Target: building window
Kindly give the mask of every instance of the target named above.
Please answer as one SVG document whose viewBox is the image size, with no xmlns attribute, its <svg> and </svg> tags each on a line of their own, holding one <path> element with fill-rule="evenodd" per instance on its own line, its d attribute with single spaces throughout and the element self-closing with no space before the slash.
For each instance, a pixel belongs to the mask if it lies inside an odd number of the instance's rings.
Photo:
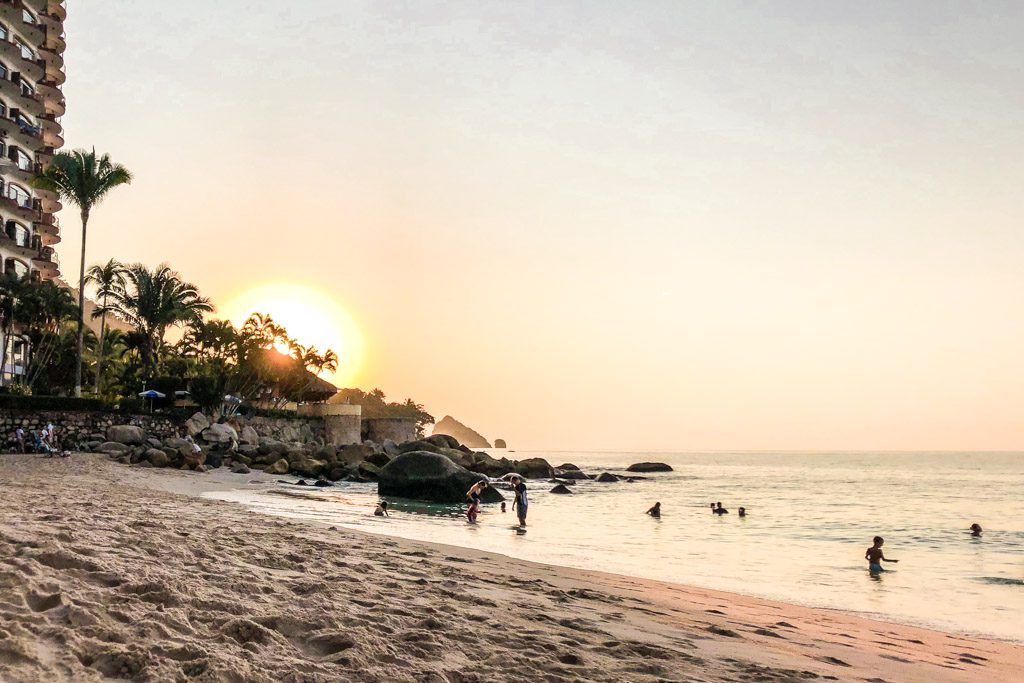
<svg viewBox="0 0 1024 683">
<path fill-rule="evenodd" d="M 32 84 L 22 77 L 19 82 L 19 85 L 22 95 L 27 97 L 31 97 L 35 95 L 35 90 Z"/>
<path fill-rule="evenodd" d="M 0 24 L 0 40 L 8 41 L 9 36 L 8 30 L 4 24 Z"/>
<path fill-rule="evenodd" d="M 7 80 L 9 76 L 9 71 L 6 65 L 0 62 L 0 76 L 3 80 Z"/>
<path fill-rule="evenodd" d="M 31 171 L 33 168 L 33 160 L 29 155 L 19 148 L 12 148 L 12 158 L 16 163 L 19 169 L 23 171 Z"/>
<path fill-rule="evenodd" d="M 14 241 L 19 246 L 29 248 L 32 242 L 31 232 L 23 225 L 14 221 L 8 221 L 5 230 L 7 237 Z"/>
<path fill-rule="evenodd" d="M 32 208 L 32 197 L 25 189 L 16 184 L 10 183 L 7 189 L 7 196 L 18 204 L 21 208 Z"/>
<path fill-rule="evenodd" d="M 28 266 L 24 263 L 16 259 L 8 258 L 5 262 L 4 272 L 8 275 L 14 275 L 20 278 L 27 274 L 29 270 Z"/>
<path fill-rule="evenodd" d="M 21 40 L 16 38 L 14 42 L 19 47 L 21 54 L 22 58 L 31 61 L 35 61 L 36 56 L 33 50 L 25 43 Z"/>
<path fill-rule="evenodd" d="M 0 118 L 6 118 L 7 116 L 7 108 L 6 104 L 2 101 L 0 101 Z"/>
<path fill-rule="evenodd" d="M 25 23 L 30 24 L 36 24 L 37 20 L 35 16 L 27 9 L 23 8 L 22 14 L 22 18 Z"/>
</svg>

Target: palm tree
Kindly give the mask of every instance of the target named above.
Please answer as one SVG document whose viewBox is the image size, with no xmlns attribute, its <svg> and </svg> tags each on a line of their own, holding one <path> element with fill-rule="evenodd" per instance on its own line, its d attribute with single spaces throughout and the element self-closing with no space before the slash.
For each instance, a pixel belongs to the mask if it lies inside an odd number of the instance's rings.
<svg viewBox="0 0 1024 683">
<path fill-rule="evenodd" d="M 198 289 L 193 285 L 181 279 L 180 275 L 164 263 L 152 271 L 140 263 L 125 268 L 123 285 L 110 295 L 110 309 L 140 333 L 142 343 L 139 350 L 143 366 L 150 371 L 154 370 L 167 330 L 172 326 L 190 324 L 199 321 L 204 313 L 214 311 L 209 299 L 199 295 Z"/>
<path fill-rule="evenodd" d="M 91 211 L 111 190 L 120 185 L 131 183 L 132 174 L 124 167 L 111 161 L 109 155 L 97 156 L 94 148 L 93 151 L 77 150 L 55 154 L 50 165 L 34 177 L 31 184 L 36 188 L 56 193 L 63 199 L 76 205 L 80 211 L 82 227 L 82 236 L 78 301 L 77 355 L 75 377 L 75 397 L 81 397 L 82 373 L 82 361 L 84 341 L 84 294 L 87 227 Z"/>
<path fill-rule="evenodd" d="M 101 325 L 98 350 L 95 386 L 95 393 L 99 394 L 105 352 L 106 318 L 108 311 L 109 297 L 124 286 L 124 278 L 125 266 L 113 258 L 105 264 L 91 266 L 86 277 L 86 282 L 96 285 L 96 296 L 100 303 L 93 313 L 93 317 L 101 317 Z"/>
</svg>

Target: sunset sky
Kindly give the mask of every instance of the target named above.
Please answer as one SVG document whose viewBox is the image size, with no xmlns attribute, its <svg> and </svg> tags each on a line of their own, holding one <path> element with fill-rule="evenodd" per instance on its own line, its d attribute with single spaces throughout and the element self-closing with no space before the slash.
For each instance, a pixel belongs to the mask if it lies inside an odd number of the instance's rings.
<svg viewBox="0 0 1024 683">
<path fill-rule="evenodd" d="M 393 400 L 409 397 L 522 449 L 1024 449 L 1024 7 L 1020 3 L 634 2 L 394 2 L 203 0 L 73 0 L 69 5 L 65 128 L 69 147 L 96 146 L 133 170 L 137 179 L 95 210 L 90 227 L 89 260 L 169 261 L 234 319 L 260 307 L 343 356 L 338 383 L 383 389 Z M 77 277 L 78 220 L 65 210 L 60 252 L 66 277 Z"/>
</svg>

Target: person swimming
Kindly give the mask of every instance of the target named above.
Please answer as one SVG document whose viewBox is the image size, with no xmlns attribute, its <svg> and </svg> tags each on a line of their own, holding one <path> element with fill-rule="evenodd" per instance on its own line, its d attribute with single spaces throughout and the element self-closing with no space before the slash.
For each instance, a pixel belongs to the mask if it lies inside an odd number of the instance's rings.
<svg viewBox="0 0 1024 683">
<path fill-rule="evenodd" d="M 882 561 L 895 563 L 899 560 L 885 558 L 882 549 L 884 543 L 884 539 L 878 535 L 873 538 L 873 545 L 865 552 L 865 558 L 869 563 L 869 571 L 874 574 L 884 571 L 881 564 Z"/>
<path fill-rule="evenodd" d="M 738 516 L 740 517 L 744 517 L 746 516 L 746 512 L 744 507 L 739 507 L 738 510 Z"/>
<path fill-rule="evenodd" d="M 660 518 L 661 514 L 661 502 L 657 502 L 645 513 L 655 518 Z"/>
<path fill-rule="evenodd" d="M 374 511 L 374 516 L 385 516 L 389 517 L 388 510 L 388 505 L 387 501 L 380 501 L 376 507 Z"/>
<path fill-rule="evenodd" d="M 723 507 L 721 502 L 716 502 L 713 512 L 718 515 L 728 514 L 730 512 Z"/>
<path fill-rule="evenodd" d="M 970 533 L 972 537 L 979 537 L 982 535 L 983 531 L 982 527 L 978 523 L 973 523 L 970 527 Z"/>
</svg>

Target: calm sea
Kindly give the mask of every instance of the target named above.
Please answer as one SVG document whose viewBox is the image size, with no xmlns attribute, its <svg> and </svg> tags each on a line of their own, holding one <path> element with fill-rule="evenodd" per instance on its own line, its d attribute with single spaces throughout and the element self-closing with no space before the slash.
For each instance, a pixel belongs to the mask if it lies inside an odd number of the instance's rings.
<svg viewBox="0 0 1024 683">
<path fill-rule="evenodd" d="M 553 465 L 571 461 L 589 473 L 620 472 L 628 463 L 652 460 L 670 463 L 676 471 L 633 483 L 577 482 L 574 496 L 549 494 L 550 482 L 530 481 L 529 530 L 524 535 L 513 531 L 514 514 L 486 505 L 477 525 L 467 524 L 460 508 L 392 500 L 394 515 L 386 519 L 372 517 L 376 485 L 340 484 L 335 488 L 310 490 L 273 484 L 265 491 L 225 491 L 213 497 L 241 502 L 255 510 L 385 534 L 475 548 L 539 562 L 639 576 L 836 609 L 947 630 L 1024 641 L 1024 453 L 612 453 L 520 451 L 510 457 L 545 456 Z M 901 560 L 892 570 L 872 579 L 862 557 L 874 534 L 885 537 L 885 556 Z M 709 503 L 720 500 L 731 513 L 720 517 L 710 514 Z M 656 501 L 662 502 L 663 516 L 658 521 L 643 514 Z M 976 521 L 986 530 L 980 539 L 971 538 L 966 529 Z M 749 512 L 743 520 L 735 512 L 740 505 Z"/>
</svg>

